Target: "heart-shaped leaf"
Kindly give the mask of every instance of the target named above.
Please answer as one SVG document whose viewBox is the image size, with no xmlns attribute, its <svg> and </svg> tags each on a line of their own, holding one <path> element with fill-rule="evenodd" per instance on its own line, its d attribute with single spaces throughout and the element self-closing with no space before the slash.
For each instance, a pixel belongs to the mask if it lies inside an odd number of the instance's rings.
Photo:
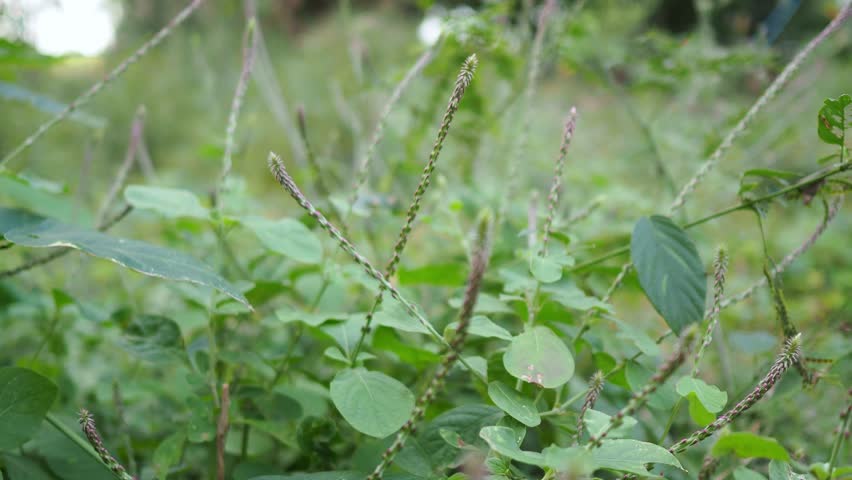
<svg viewBox="0 0 852 480">
<path fill-rule="evenodd" d="M 414 396 L 408 388 L 398 381 L 380 372 L 372 372 L 362 368 L 343 370 L 337 374 L 330 384 L 330 393 L 332 401 L 345 420 L 358 431 L 377 438 L 383 438 L 397 431 L 408 419 L 414 407 Z"/>
<path fill-rule="evenodd" d="M 674 332 L 679 334 L 689 324 L 699 322 L 703 317 L 705 309 L 706 286 L 705 275 L 702 262 L 694 245 L 683 230 L 666 217 L 656 215 L 641 218 L 634 227 L 631 242 L 631 257 L 637 271 L 640 283 L 647 296 L 655 308 Z"/>
</svg>

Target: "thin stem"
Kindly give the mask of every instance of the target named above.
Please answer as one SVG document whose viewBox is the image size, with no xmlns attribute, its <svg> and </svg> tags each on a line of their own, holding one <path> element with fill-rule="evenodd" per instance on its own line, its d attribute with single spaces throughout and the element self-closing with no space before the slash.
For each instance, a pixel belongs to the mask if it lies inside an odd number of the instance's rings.
<svg viewBox="0 0 852 480">
<path fill-rule="evenodd" d="M 548 212 L 543 229 L 542 244 L 539 255 L 544 257 L 547 253 L 547 247 L 549 238 L 555 217 L 555 212 L 558 201 L 560 187 L 567 154 L 568 148 L 573 137 L 576 125 L 577 113 L 576 107 L 572 107 L 566 122 L 559 153 L 559 155 L 555 164 L 552 182 L 548 197 Z"/>
<path fill-rule="evenodd" d="M 726 136 L 715 150 L 694 175 L 684 186 L 669 208 L 670 214 L 674 213 L 684 205 L 688 195 L 692 193 L 700 182 L 721 159 L 736 139 L 744 133 L 759 111 L 780 92 L 794 74 L 816 47 L 820 45 L 827 37 L 841 26 L 852 14 L 852 2 L 847 2 L 834 19 L 797 54 L 785 67 L 736 125 Z"/>
<path fill-rule="evenodd" d="M 833 444 L 828 464 L 828 474 L 827 478 L 830 480 L 838 460 L 840 449 L 850 426 L 850 417 L 852 417 L 852 402 L 846 406 L 844 411 L 841 414 L 843 421 L 842 421 Z M 852 395 L 852 390 L 850 390 L 850 395 Z"/>
<path fill-rule="evenodd" d="M 129 141 L 124 160 L 122 164 L 119 168 L 107 192 L 102 201 L 97 214 L 96 225 L 101 225 L 105 219 L 106 215 L 125 183 L 128 175 L 134 163 L 137 151 L 141 141 L 144 127 L 145 109 L 143 106 L 139 106 L 132 123 Z"/>
<path fill-rule="evenodd" d="M 220 413 L 217 424 L 216 433 L 216 449 L 217 471 L 217 480 L 225 480 L 225 445 L 230 425 L 229 418 L 230 399 L 228 383 L 224 383 L 221 388 L 221 402 Z"/>
<path fill-rule="evenodd" d="M 203 0 L 193 0 L 150 39 L 109 73 L 104 79 L 96 83 L 70 103 L 65 109 L 43 124 L 32 134 L 14 149 L 3 157 L 0 161 L 0 170 L 4 164 L 17 156 L 32 145 L 52 127 L 69 116 L 77 109 L 85 104 L 122 74 L 132 65 L 171 34 L 174 30 L 180 24 L 202 5 Z"/>
</svg>

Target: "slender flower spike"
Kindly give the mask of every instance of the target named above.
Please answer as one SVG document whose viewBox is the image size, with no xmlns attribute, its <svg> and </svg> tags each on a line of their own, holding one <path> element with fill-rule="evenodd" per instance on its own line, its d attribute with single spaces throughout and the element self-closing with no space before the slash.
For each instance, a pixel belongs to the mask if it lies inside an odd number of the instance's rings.
<svg viewBox="0 0 852 480">
<path fill-rule="evenodd" d="M 699 366 L 705 350 L 709 346 L 712 341 L 714 331 L 718 322 L 724 290 L 728 261 L 727 253 L 724 247 L 720 247 L 717 252 L 714 263 L 713 305 L 707 315 L 708 320 L 708 324 L 697 353 L 696 354 L 692 371 L 692 376 L 695 377 L 699 372 Z"/>
<path fill-rule="evenodd" d="M 548 199 L 548 214 L 545 220 L 542 242 L 542 246 L 539 253 L 540 257 L 547 255 L 547 246 L 553 223 L 555 216 L 555 212 L 558 200 L 564 167 L 566 162 L 567 152 L 574 134 L 576 125 L 577 113 L 576 107 L 572 107 L 566 122 L 558 158 L 555 165 L 553 177 Z"/>
<path fill-rule="evenodd" d="M 82 430 L 89 443 L 95 450 L 105 465 L 112 471 L 115 476 L 121 480 L 135 480 L 132 476 L 126 472 L 125 468 L 111 455 L 104 445 L 100 435 L 97 430 L 93 416 L 87 409 L 81 409 L 79 413 L 79 421 Z"/>
<path fill-rule="evenodd" d="M 674 353 L 661 364 L 645 386 L 633 394 L 627 405 L 610 418 L 609 422 L 602 432 L 590 439 L 587 448 L 592 449 L 600 446 L 603 439 L 615 428 L 623 422 L 624 417 L 632 414 L 645 403 L 649 395 L 655 392 L 662 384 L 666 382 L 684 361 L 691 348 L 695 334 L 695 328 L 690 328 L 681 337 L 679 344 Z"/>
<path fill-rule="evenodd" d="M 672 453 L 680 453 L 700 442 L 732 421 L 759 401 L 782 377 L 785 372 L 801 359 L 801 333 L 786 340 L 784 349 L 779 355 L 767 374 L 753 390 L 731 409 L 706 427 L 695 432 L 675 444 L 668 450 Z"/>
<path fill-rule="evenodd" d="M 490 258 L 493 217 L 486 211 L 480 218 L 475 234 L 474 249 L 471 256 L 469 272 L 462 304 L 459 315 L 459 320 L 450 345 L 445 354 L 441 365 L 435 373 L 423 394 L 417 399 L 413 413 L 397 434 L 394 441 L 382 455 L 382 460 L 368 477 L 368 480 L 378 480 L 382 478 L 384 472 L 393 462 L 396 454 L 402 449 L 408 437 L 414 432 L 417 422 L 421 420 L 425 414 L 428 407 L 442 388 L 447 375 L 460 358 L 460 352 L 464 345 L 475 305 L 482 285 L 482 280 Z"/>
<path fill-rule="evenodd" d="M 585 426 L 584 416 L 587 410 L 593 408 L 604 386 L 605 376 L 602 371 L 597 371 L 590 380 L 588 392 L 587 393 L 583 404 L 578 415 L 575 438 L 575 444 L 577 444 L 582 436 L 582 433 Z"/>
<path fill-rule="evenodd" d="M 385 278 L 391 278 L 395 273 L 403 251 L 405 248 L 415 220 L 419 212 L 421 201 L 430 184 L 442 146 L 462 97 L 472 81 L 478 62 L 476 55 L 472 54 L 465 61 L 458 75 L 437 135 L 436 140 L 426 165 L 422 173 L 420 181 L 415 191 L 407 212 L 405 222 L 400 232 L 389 261 L 384 272 Z M 370 330 L 373 317 L 380 307 L 385 289 L 381 284 L 379 290 L 369 311 L 361 334 L 352 353 L 353 362 L 355 362 L 365 339 Z"/>
</svg>

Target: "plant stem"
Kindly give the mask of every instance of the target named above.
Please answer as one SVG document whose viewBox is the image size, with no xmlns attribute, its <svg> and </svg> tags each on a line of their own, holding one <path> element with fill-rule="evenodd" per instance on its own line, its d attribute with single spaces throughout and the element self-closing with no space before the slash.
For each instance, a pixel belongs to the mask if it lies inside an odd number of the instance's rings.
<svg viewBox="0 0 852 480">
<path fill-rule="evenodd" d="M 850 428 L 850 417 L 852 417 L 852 404 L 848 404 L 843 413 L 844 418 L 833 444 L 829 461 L 828 474 L 828 480 L 831 480 L 838 458 L 841 447 L 846 435 L 846 431 Z"/>
<path fill-rule="evenodd" d="M 743 209 L 749 208 L 761 202 L 773 199 L 806 186 L 851 169 L 852 163 L 846 163 L 840 163 L 825 168 L 804 177 L 795 183 L 776 191 L 762 196 L 752 200 L 748 200 L 718 211 L 696 220 L 680 226 L 685 230 L 692 228 Z M 593 259 L 577 264 L 568 271 L 575 272 L 603 262 L 607 260 L 630 252 L 630 245 L 625 245 Z"/>
</svg>

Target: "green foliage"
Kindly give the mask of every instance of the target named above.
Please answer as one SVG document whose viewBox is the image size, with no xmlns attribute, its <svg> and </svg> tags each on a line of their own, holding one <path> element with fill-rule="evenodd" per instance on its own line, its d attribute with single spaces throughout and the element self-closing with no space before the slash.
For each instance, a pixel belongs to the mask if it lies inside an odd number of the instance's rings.
<svg viewBox="0 0 852 480">
<path fill-rule="evenodd" d="M 227 478 L 237 480 L 417 480 L 613 478 L 623 475 L 697 478 L 704 462 L 732 478 L 842 478 L 849 473 L 837 412 L 848 403 L 846 387 L 852 350 L 847 339 L 849 275 L 848 214 L 840 200 L 849 191 L 848 130 L 850 125 L 849 68 L 845 35 L 824 35 L 810 56 L 821 57 L 819 76 L 805 63 L 779 69 L 805 41 L 787 37 L 770 46 L 759 35 L 725 46 L 712 33 L 715 4 L 687 34 L 659 30 L 660 13 L 639 2 L 478 1 L 476 6 L 423 11 L 358 2 L 283 5 L 257 1 L 256 19 L 245 19 L 239 3 L 207 2 L 158 49 L 129 57 L 136 63 L 107 84 L 98 83 L 178 9 L 161 0 L 125 14 L 113 49 L 98 59 L 47 57 L 19 41 L 0 40 L 0 100 L 10 121 L 0 126 L 0 462 L 0 480 L 104 480 L 115 477 L 101 460 L 105 449 L 139 480 Z M 787 318 L 801 333 L 801 356 L 772 359 L 785 340 L 777 328 L 763 270 L 773 273 L 773 293 L 784 294 Z M 724 243 L 732 263 L 717 312 L 709 312 L 704 259 Z M 439 11 L 444 34 L 433 47 L 412 44 L 417 21 Z M 84 406 L 96 415 L 102 441 L 93 441 L 69 413 Z M 570 148 L 559 150 L 564 116 L 575 104 L 579 117 Z M 82 110 L 61 114 L 93 82 L 98 93 Z M 828 21 L 821 9 L 811 28 L 793 22 L 785 29 L 813 36 Z M 694 344 L 681 343 L 685 332 L 705 342 L 699 378 Z M 790 89 L 772 78 L 799 69 Z M 272 150 L 278 153 L 271 178 L 262 163 Z M 557 182 L 552 176 L 554 156 L 565 154 Z M 480 69 L 458 68 L 474 52 Z M 739 211 L 759 208 L 760 223 Z M 818 380 L 802 387 L 797 374 Z"/>
</svg>

